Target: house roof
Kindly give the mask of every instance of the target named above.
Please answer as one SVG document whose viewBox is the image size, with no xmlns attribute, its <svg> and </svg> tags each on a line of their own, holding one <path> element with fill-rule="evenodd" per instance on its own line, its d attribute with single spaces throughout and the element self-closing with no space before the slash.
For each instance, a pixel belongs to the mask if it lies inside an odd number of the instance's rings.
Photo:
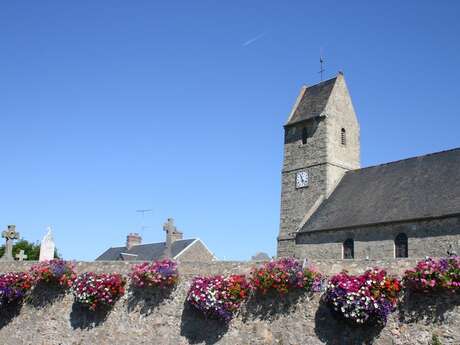
<svg viewBox="0 0 460 345">
<path fill-rule="evenodd" d="M 337 79 L 337 77 L 324 81 L 310 87 L 304 86 L 286 124 L 286 126 L 299 122 L 318 117 L 322 115 L 325 109 L 334 86 Z"/>
<path fill-rule="evenodd" d="M 166 242 L 161 242 L 159 243 L 153 243 L 134 246 L 128 250 L 126 246 L 122 247 L 112 247 L 107 250 L 96 259 L 97 261 L 126 260 L 137 260 L 148 261 L 159 260 L 164 256 L 166 248 Z M 171 254 L 173 258 L 193 243 L 197 239 L 187 239 L 185 240 L 178 240 L 172 243 Z"/>
<path fill-rule="evenodd" d="M 347 172 L 329 198 L 325 200 L 299 232 L 309 232 L 408 220 L 414 219 L 433 218 L 456 214 L 460 214 L 460 148 L 440 152 Z"/>
</svg>

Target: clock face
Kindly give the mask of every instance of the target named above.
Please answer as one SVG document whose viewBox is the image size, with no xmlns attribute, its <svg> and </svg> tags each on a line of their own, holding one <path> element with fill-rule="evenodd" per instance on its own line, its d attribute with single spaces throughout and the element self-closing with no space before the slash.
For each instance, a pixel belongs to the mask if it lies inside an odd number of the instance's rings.
<svg viewBox="0 0 460 345">
<path fill-rule="evenodd" d="M 296 175 L 296 188 L 303 188 L 308 186 L 308 173 L 305 171 L 298 171 Z"/>
</svg>

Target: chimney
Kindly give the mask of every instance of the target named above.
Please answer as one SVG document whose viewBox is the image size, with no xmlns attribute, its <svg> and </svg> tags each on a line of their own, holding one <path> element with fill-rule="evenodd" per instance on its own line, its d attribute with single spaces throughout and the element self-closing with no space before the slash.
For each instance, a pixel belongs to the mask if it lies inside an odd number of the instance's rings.
<svg viewBox="0 0 460 345">
<path fill-rule="evenodd" d="M 183 233 L 181 232 L 175 227 L 173 218 L 168 218 L 166 223 L 164 224 L 163 228 L 166 233 L 166 242 L 165 240 L 166 247 L 165 256 L 169 258 L 173 257 L 172 256 L 172 252 L 171 251 L 173 242 L 180 240 L 183 238 Z"/>
<path fill-rule="evenodd" d="M 142 239 L 140 235 L 137 233 L 130 233 L 127 237 L 126 245 L 127 249 L 128 250 L 129 250 L 134 246 L 140 245 L 142 243 Z"/>
</svg>

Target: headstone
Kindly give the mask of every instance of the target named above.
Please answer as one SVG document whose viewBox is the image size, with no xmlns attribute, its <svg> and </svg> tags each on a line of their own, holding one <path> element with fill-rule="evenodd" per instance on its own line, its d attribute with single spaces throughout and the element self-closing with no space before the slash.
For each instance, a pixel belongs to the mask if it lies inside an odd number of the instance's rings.
<svg viewBox="0 0 460 345">
<path fill-rule="evenodd" d="M 20 261 L 24 261 L 23 260 L 27 259 L 27 257 L 29 256 L 25 255 L 24 249 L 23 251 L 22 248 L 18 254 L 16 254 L 16 258 Z"/>
<path fill-rule="evenodd" d="M 17 239 L 19 239 L 19 234 L 20 233 L 16 232 L 16 228 L 15 225 L 8 225 L 8 228 L 2 232 L 2 237 L 6 239 L 5 246 L 5 250 L 4 254 L 0 259 L 0 261 L 14 261 L 13 254 L 12 256 L 13 246 L 13 241 Z"/>
<path fill-rule="evenodd" d="M 252 259 L 250 260 L 255 261 L 270 261 L 270 257 L 267 253 L 263 252 L 258 252 L 250 258 Z"/>
<path fill-rule="evenodd" d="M 308 259 L 306 256 L 303 261 L 302 268 L 306 269 L 307 267 L 308 269 L 309 263 Z"/>
<path fill-rule="evenodd" d="M 48 230 L 41 243 L 40 250 L 39 261 L 45 261 L 54 259 L 55 244 L 54 241 L 52 234 L 52 229 L 49 225 Z"/>
<path fill-rule="evenodd" d="M 454 247 L 450 242 L 449 247 L 447 251 L 447 255 L 450 256 L 457 256 L 457 252 L 455 251 Z"/>
</svg>

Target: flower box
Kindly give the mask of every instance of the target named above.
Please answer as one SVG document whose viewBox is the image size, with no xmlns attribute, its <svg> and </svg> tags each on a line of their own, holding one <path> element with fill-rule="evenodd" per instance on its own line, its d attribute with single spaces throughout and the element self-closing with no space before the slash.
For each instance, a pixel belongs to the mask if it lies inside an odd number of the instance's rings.
<svg viewBox="0 0 460 345">
<path fill-rule="evenodd" d="M 78 276 L 72 283 L 71 290 L 73 292 L 76 302 L 86 306 L 91 310 L 95 310 L 99 307 L 112 307 L 119 298 L 124 294 L 126 281 L 120 274 L 98 274 L 91 272 L 87 272 Z"/>
<path fill-rule="evenodd" d="M 401 289 L 400 280 L 389 276 L 384 270 L 375 268 L 365 272 L 364 274 L 356 276 L 343 272 L 334 276 L 329 280 L 326 291 L 324 295 L 324 300 L 334 312 L 353 324 L 360 325 L 367 323 L 375 323 L 386 324 L 388 316 L 396 307 L 398 300 L 398 296 Z"/>
<path fill-rule="evenodd" d="M 301 290 L 312 292 L 316 292 L 321 290 L 323 279 L 321 274 L 311 267 L 305 267 L 298 261 L 292 258 L 283 258 L 278 260 L 269 262 L 252 270 L 250 276 L 250 281 L 251 287 L 256 293 L 265 294 L 272 290 L 282 295 L 294 290 L 300 291 Z"/>
<path fill-rule="evenodd" d="M 244 275 L 231 275 L 226 277 L 220 275 L 208 277 L 198 277 L 194 278 L 187 296 L 187 301 L 195 308 L 199 311 L 206 317 L 217 319 L 226 322 L 231 320 L 243 301 L 246 300 L 249 292 L 249 285 Z"/>
<path fill-rule="evenodd" d="M 132 285 L 137 288 L 170 288 L 177 284 L 178 276 L 177 263 L 168 259 L 160 261 L 156 261 L 152 263 L 147 262 L 133 266 L 130 276 Z"/>
<path fill-rule="evenodd" d="M 74 270 L 74 265 L 72 262 L 59 259 L 52 259 L 54 260 L 44 261 L 32 266 L 30 270 L 30 273 L 33 277 L 36 283 L 43 283 L 52 285 L 57 286 L 61 288 L 67 289 L 71 286 L 73 281 L 76 277 L 76 274 Z"/>
<path fill-rule="evenodd" d="M 436 260 L 428 258 L 417 263 L 417 266 L 413 269 L 406 271 L 403 280 L 405 287 L 411 291 L 424 293 L 436 291 L 460 291 L 460 256 L 453 256 L 448 258 L 443 258 Z"/>
<path fill-rule="evenodd" d="M 0 274 L 0 308 L 14 302 L 20 301 L 26 294 L 31 288 L 33 284 L 33 279 L 31 275 L 25 272 L 8 272 L 10 273 Z"/>
</svg>

